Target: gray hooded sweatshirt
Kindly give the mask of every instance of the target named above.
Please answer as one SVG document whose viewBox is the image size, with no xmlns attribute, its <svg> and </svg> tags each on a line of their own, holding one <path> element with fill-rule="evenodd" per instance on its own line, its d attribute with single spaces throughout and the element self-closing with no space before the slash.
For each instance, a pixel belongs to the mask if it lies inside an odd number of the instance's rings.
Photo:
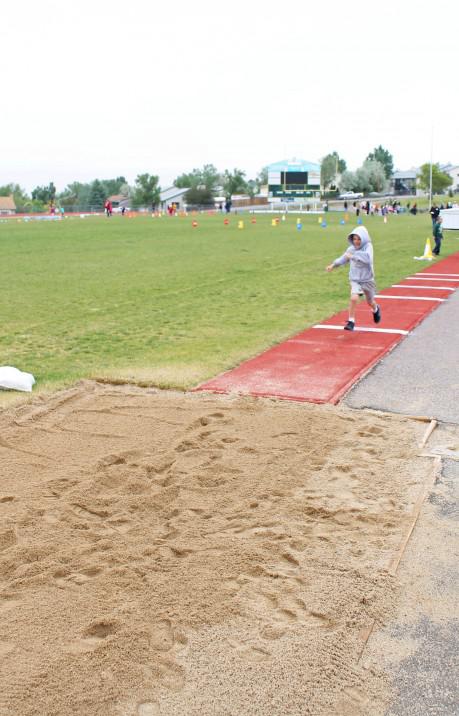
<svg viewBox="0 0 459 716">
<path fill-rule="evenodd" d="M 336 259 L 333 263 L 334 267 L 350 263 L 349 279 L 358 283 L 363 283 L 374 280 L 373 257 L 373 249 L 370 236 L 366 228 L 362 226 L 358 226 L 349 234 L 348 239 L 350 246 L 342 256 Z M 361 237 L 361 245 L 359 249 L 355 248 L 352 242 L 351 236 L 355 234 Z M 351 259 L 346 257 L 346 253 L 352 253 Z"/>
</svg>

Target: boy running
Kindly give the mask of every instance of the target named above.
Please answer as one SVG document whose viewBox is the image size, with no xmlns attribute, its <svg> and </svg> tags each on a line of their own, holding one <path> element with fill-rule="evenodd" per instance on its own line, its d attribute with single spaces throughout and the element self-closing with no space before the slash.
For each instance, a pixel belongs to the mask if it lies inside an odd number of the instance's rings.
<svg viewBox="0 0 459 716">
<path fill-rule="evenodd" d="M 352 231 L 348 238 L 350 246 L 344 254 L 325 268 L 329 272 L 339 266 L 350 263 L 349 277 L 351 289 L 349 309 L 349 319 L 343 328 L 350 331 L 354 330 L 356 308 L 360 296 L 365 295 L 367 303 L 372 309 L 374 322 L 379 323 L 381 319 L 381 313 L 379 305 L 375 302 L 376 288 L 374 277 L 373 258 L 373 249 L 370 237 L 366 227 L 360 226 Z"/>
</svg>

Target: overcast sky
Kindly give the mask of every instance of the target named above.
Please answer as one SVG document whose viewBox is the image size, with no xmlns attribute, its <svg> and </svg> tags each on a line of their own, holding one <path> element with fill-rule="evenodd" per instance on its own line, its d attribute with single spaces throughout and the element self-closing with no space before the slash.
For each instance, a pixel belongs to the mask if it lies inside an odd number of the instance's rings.
<svg viewBox="0 0 459 716">
<path fill-rule="evenodd" d="M 0 56 L 2 68 L 0 154 L 0 184 L 15 181 L 28 190 L 53 180 L 60 191 L 72 180 L 87 181 L 124 175 L 131 184 L 139 172 L 158 174 L 162 188 L 169 186 L 177 175 L 212 162 L 220 169 L 239 167 L 252 179 L 264 165 L 292 156 L 313 161 L 336 149 L 350 169 L 356 169 L 375 146 L 381 144 L 391 152 L 397 169 L 407 169 L 429 161 L 433 125 L 433 161 L 459 163 L 459 92 L 457 87 L 459 7 L 458 0 L 437 0 L 433 3 L 405 0 L 331 2 L 236 0 L 226 3 L 197 0 L 155 3 L 151 0 L 24 0 L 2 6 L 0 29 Z"/>
</svg>

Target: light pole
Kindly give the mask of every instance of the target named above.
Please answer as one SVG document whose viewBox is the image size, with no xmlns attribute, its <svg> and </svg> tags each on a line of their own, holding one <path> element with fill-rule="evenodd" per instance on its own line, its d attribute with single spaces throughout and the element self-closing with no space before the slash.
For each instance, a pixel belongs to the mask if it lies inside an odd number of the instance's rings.
<svg viewBox="0 0 459 716">
<path fill-rule="evenodd" d="M 433 125 L 432 123 L 431 134 L 431 139 L 430 166 L 430 173 L 429 194 L 429 208 L 432 207 L 432 175 L 433 147 L 433 142 L 434 130 Z"/>
</svg>

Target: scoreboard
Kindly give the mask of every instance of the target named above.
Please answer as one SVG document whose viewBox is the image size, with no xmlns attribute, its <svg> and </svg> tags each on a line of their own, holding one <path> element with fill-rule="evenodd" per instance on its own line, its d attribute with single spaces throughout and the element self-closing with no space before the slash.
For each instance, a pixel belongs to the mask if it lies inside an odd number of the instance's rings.
<svg viewBox="0 0 459 716">
<path fill-rule="evenodd" d="M 320 195 L 320 165 L 308 162 L 292 160 L 291 162 L 280 162 L 268 167 L 268 193 L 271 198 L 287 199 L 317 197 Z"/>
</svg>

